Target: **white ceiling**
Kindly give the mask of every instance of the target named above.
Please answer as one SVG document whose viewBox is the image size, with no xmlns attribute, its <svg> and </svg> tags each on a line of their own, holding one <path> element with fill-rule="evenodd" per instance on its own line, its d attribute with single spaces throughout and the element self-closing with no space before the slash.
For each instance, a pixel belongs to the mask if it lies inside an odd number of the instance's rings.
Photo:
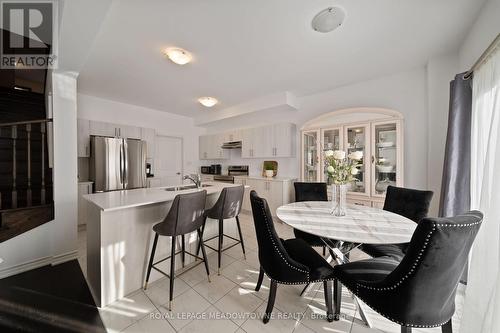
<svg viewBox="0 0 500 333">
<path fill-rule="evenodd" d="M 274 93 L 287 91 L 299 96 L 321 91 L 426 64 L 430 57 L 456 49 L 479 12 L 483 0 L 253 0 L 119 0 L 114 0 L 109 10 L 79 77 L 79 92 L 193 117 L 232 107 Z M 327 35 L 312 31 L 311 20 L 316 13 L 332 5 L 340 5 L 347 11 L 347 17 L 343 26 Z M 183 47 L 194 54 L 194 62 L 184 66 L 175 65 L 163 57 L 161 50 L 169 46 Z M 203 108 L 196 102 L 199 96 L 215 96 L 221 103 L 210 109 Z"/>
</svg>

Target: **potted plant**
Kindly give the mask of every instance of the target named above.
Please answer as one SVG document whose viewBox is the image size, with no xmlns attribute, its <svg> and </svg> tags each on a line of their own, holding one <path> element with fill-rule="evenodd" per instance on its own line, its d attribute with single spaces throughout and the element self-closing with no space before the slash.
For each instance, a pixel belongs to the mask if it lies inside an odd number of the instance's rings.
<svg viewBox="0 0 500 333">
<path fill-rule="evenodd" d="M 274 177 L 274 167 L 272 163 L 264 163 L 264 168 L 266 177 L 270 178 Z"/>
<path fill-rule="evenodd" d="M 356 176 L 359 172 L 358 167 L 363 156 L 363 151 L 355 151 L 347 155 L 346 152 L 339 150 L 334 151 L 332 150 L 325 151 L 325 161 L 328 175 L 332 182 L 332 214 L 336 216 L 344 216 L 346 212 L 346 200 L 347 190 L 350 183 L 357 180 Z"/>
</svg>

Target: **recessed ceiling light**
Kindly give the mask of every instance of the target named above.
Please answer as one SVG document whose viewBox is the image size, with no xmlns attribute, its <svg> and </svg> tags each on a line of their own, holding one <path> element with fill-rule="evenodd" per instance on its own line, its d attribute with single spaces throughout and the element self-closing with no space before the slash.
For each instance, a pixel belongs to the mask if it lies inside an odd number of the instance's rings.
<svg viewBox="0 0 500 333">
<path fill-rule="evenodd" d="M 341 26 L 345 19 L 345 12 L 342 8 L 338 7 L 330 7 L 319 12 L 313 19 L 312 22 L 312 27 L 315 31 L 325 33 L 330 32 Z"/>
<path fill-rule="evenodd" d="M 182 65 L 189 63 L 192 59 L 192 55 L 187 51 L 183 49 L 179 48 L 167 48 L 164 52 L 165 55 L 173 62 L 177 64 Z"/>
<path fill-rule="evenodd" d="M 200 104 L 201 104 L 206 107 L 212 107 L 218 103 L 218 101 L 216 98 L 210 97 L 200 97 L 198 100 Z"/>
</svg>

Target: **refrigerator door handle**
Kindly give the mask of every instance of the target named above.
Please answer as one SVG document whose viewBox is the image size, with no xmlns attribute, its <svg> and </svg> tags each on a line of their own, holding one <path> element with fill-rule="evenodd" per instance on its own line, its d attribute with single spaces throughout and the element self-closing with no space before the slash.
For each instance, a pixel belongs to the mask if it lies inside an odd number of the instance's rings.
<svg viewBox="0 0 500 333">
<path fill-rule="evenodd" d="M 124 185 L 123 188 L 126 189 L 128 188 L 128 145 L 126 140 L 123 140 L 123 144 L 124 158 L 123 160 L 124 164 L 123 181 Z"/>
<path fill-rule="evenodd" d="M 122 144 L 120 145 L 119 156 L 120 160 L 119 161 L 120 175 L 119 173 L 120 185 L 121 189 L 123 189 L 124 169 L 124 162 L 123 149 L 123 145 Z"/>
</svg>

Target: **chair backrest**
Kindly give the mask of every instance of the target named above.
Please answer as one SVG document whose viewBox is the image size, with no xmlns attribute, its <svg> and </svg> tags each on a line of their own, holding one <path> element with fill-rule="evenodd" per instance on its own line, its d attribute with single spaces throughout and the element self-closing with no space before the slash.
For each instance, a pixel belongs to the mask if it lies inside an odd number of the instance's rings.
<svg viewBox="0 0 500 333">
<path fill-rule="evenodd" d="M 427 216 L 433 194 L 433 191 L 426 191 L 404 188 L 392 186 L 388 186 L 383 209 L 406 217 L 417 223 L 423 218 Z"/>
<path fill-rule="evenodd" d="M 327 188 L 327 184 L 318 182 L 294 182 L 295 194 L 295 202 L 310 201 L 328 201 Z"/>
<path fill-rule="evenodd" d="M 377 302 L 387 302 L 384 307 L 392 307 L 393 313 L 399 314 L 397 319 L 405 323 L 410 323 L 426 325 L 439 325 L 450 319 L 454 312 L 454 304 L 456 289 L 463 271 L 466 265 L 471 247 L 482 222 L 483 214 L 478 211 L 472 211 L 465 214 L 450 218 L 425 218 L 421 220 L 413 235 L 405 256 L 399 265 L 379 284 L 378 288 L 382 287 L 394 293 L 394 298 L 386 297 L 378 297 Z"/>
<path fill-rule="evenodd" d="M 154 227 L 154 231 L 164 236 L 174 236 L 186 234 L 194 231 L 200 228 L 204 220 L 203 215 L 205 207 L 207 194 L 206 190 L 202 190 L 191 193 L 178 194 L 173 201 L 170 209 L 165 219 Z"/>
<path fill-rule="evenodd" d="M 255 191 L 251 191 L 250 196 L 251 203 L 258 244 L 258 250 L 260 265 L 269 277 L 277 281 L 286 282 L 303 281 L 308 280 L 309 268 L 295 261 L 289 256 L 276 232 L 271 214 L 267 202 L 264 198 L 260 198 Z"/>
<path fill-rule="evenodd" d="M 228 219 L 233 218 L 239 215 L 242 206 L 244 193 L 244 185 L 237 186 L 225 187 L 221 192 L 218 199 L 214 205 L 209 212 L 209 217 L 216 219 Z"/>
</svg>

